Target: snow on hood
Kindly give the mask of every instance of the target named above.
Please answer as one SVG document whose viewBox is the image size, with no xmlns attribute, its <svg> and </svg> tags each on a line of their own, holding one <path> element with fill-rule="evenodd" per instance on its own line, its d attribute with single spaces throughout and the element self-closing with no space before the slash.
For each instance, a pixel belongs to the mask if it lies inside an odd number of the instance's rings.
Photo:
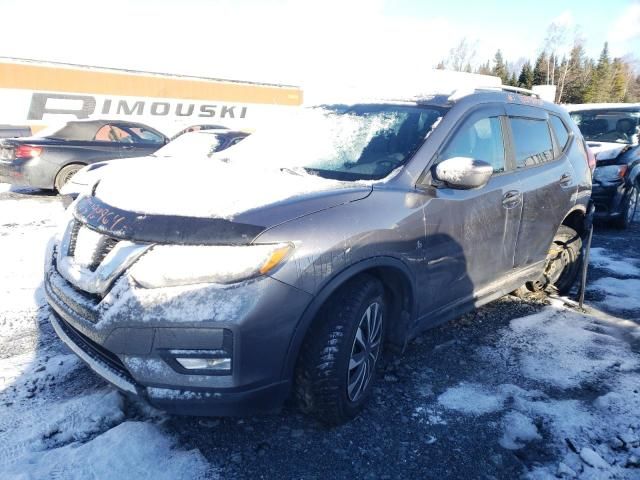
<svg viewBox="0 0 640 480">
<path fill-rule="evenodd" d="M 155 158 L 130 164 L 125 174 L 118 169 L 107 168 L 94 194 L 98 199 L 114 207 L 138 213 L 164 215 L 172 215 L 207 218 L 220 218 L 231 219 L 241 213 L 303 195 L 353 187 L 356 183 L 330 180 L 301 171 L 273 168 L 257 168 L 253 165 L 237 165 L 211 160 L 159 159 Z"/>
<path fill-rule="evenodd" d="M 587 144 L 594 154 L 597 160 L 606 160 L 615 159 L 623 150 L 629 146 L 628 144 L 623 144 L 608 142 L 600 142 L 588 141 Z"/>
</svg>

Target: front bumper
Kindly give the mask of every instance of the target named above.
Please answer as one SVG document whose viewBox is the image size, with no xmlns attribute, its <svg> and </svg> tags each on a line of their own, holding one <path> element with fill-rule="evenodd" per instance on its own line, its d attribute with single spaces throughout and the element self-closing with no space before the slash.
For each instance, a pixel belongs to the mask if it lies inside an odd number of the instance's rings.
<svg viewBox="0 0 640 480">
<path fill-rule="evenodd" d="M 600 183 L 594 182 L 592 186 L 592 193 L 591 197 L 596 207 L 595 214 L 595 218 L 600 219 L 606 219 L 618 217 L 622 214 L 624 203 L 623 201 L 626 193 L 625 183 L 621 181 L 614 183 Z"/>
<path fill-rule="evenodd" d="M 56 272 L 52 265 L 48 270 L 44 284 L 46 296 L 54 312 L 50 320 L 59 337 L 95 372 L 125 393 L 146 399 L 150 404 L 172 413 L 204 415 L 241 415 L 276 410 L 288 395 L 290 388 L 290 379 L 284 377 L 286 353 L 298 321 L 311 299 L 310 295 L 271 278 L 267 277 L 232 288 L 213 286 L 173 289 L 135 290 L 124 274 L 104 298 L 93 298 L 77 290 Z M 200 374 L 182 371 L 169 359 L 171 351 L 206 350 L 218 351 L 222 348 L 232 356 L 231 372 Z M 147 295 L 155 294 L 153 301 Z M 207 309 L 207 302 L 214 306 Z"/>
</svg>

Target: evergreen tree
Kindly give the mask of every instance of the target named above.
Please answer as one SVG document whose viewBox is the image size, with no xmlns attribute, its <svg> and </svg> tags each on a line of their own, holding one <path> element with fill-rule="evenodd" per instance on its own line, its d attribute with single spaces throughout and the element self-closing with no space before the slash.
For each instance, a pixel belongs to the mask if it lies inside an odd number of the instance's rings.
<svg viewBox="0 0 640 480">
<path fill-rule="evenodd" d="M 577 40 L 572 48 L 569 58 L 566 72 L 564 72 L 564 79 L 560 84 L 561 91 L 559 91 L 558 101 L 561 103 L 584 103 L 584 96 L 591 73 L 591 63 L 586 57 L 583 45 L 581 41 Z"/>
<path fill-rule="evenodd" d="M 503 84 L 506 85 L 509 83 L 509 77 L 507 69 L 502 54 L 500 50 L 498 50 L 495 55 L 494 60 L 494 64 L 493 68 L 491 72 L 494 76 L 501 78 Z"/>
<path fill-rule="evenodd" d="M 507 83 L 511 86 L 517 87 L 518 85 L 518 79 L 515 72 L 512 72 L 512 73 L 509 79 L 509 83 Z"/>
<path fill-rule="evenodd" d="M 611 82 L 610 101 L 615 102 L 623 102 L 627 94 L 628 86 L 631 75 L 628 71 L 628 66 L 619 58 L 614 58 L 612 65 Z"/>
<path fill-rule="evenodd" d="M 517 82 L 517 86 L 524 88 L 529 89 L 533 86 L 534 78 L 533 70 L 532 70 L 530 62 L 527 61 L 522 68 Z"/>
<path fill-rule="evenodd" d="M 533 71 L 533 85 L 545 85 L 547 76 L 548 62 L 546 52 L 542 52 L 538 57 L 535 64 Z"/>
<path fill-rule="evenodd" d="M 600 102 L 609 102 L 611 95 L 612 71 L 611 62 L 608 51 L 608 43 L 605 42 L 604 46 L 595 69 L 592 74 L 588 85 L 585 92 L 585 96 L 584 100 L 589 103 Z"/>
</svg>

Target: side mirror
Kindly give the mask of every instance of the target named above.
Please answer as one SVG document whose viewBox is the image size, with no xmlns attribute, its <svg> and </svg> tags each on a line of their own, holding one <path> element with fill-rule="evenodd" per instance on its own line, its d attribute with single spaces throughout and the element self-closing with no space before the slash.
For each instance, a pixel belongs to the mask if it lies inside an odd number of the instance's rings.
<svg viewBox="0 0 640 480">
<path fill-rule="evenodd" d="M 435 178 L 452 188 L 463 189 L 470 189 L 484 186 L 489 180 L 493 173 L 493 167 L 488 163 L 483 161 L 465 157 L 455 157 L 443 161 L 437 164 L 435 168 Z"/>
</svg>

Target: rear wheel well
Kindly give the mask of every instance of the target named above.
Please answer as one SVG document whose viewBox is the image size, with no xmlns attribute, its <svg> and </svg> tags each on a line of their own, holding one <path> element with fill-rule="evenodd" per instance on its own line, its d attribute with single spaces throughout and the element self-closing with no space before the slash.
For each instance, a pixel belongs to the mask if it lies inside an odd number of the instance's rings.
<svg viewBox="0 0 640 480">
<path fill-rule="evenodd" d="M 566 216 L 561 224 L 571 228 L 577 232 L 580 237 L 582 237 L 584 233 L 584 227 L 585 213 L 580 210 L 573 210 L 570 214 Z"/>
<path fill-rule="evenodd" d="M 54 188 L 59 191 L 62 186 L 66 183 L 62 180 L 65 180 L 61 177 L 69 170 L 73 168 L 79 167 L 79 169 L 84 168 L 88 164 L 81 162 L 72 162 L 67 164 L 60 168 L 56 174 L 54 181 Z"/>
</svg>

